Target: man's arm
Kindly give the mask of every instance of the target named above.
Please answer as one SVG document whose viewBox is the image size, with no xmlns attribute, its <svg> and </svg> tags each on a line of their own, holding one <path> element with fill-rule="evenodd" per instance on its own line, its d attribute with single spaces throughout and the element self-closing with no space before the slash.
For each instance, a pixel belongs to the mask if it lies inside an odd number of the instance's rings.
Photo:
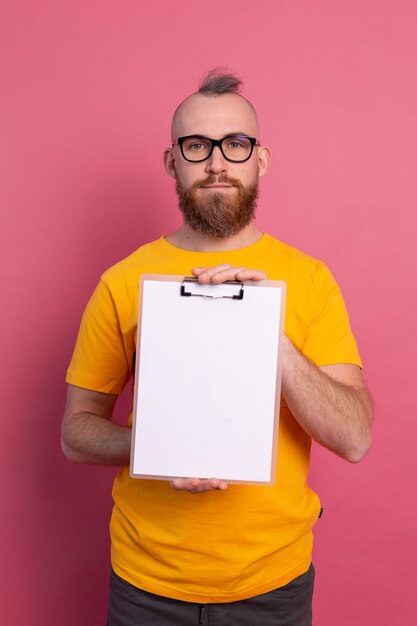
<svg viewBox="0 0 417 626">
<path fill-rule="evenodd" d="M 349 461 L 358 462 L 365 456 L 371 444 L 372 405 L 364 383 L 360 368 L 352 364 L 338 364 L 318 367 L 308 360 L 292 343 L 288 337 L 284 336 L 283 352 L 282 393 L 292 413 L 304 430 L 317 442 Z M 266 279 L 266 275 L 261 271 L 239 268 L 234 268 L 229 265 L 222 265 L 211 268 L 196 268 L 193 272 L 201 282 L 222 282 L 228 280 L 257 280 Z"/>
<path fill-rule="evenodd" d="M 118 425 L 110 421 L 115 403 L 118 395 L 97 392 L 74 386 L 68 385 L 67 401 L 61 429 L 61 443 L 63 451 L 69 460 L 79 462 L 114 465 L 128 465 L 130 461 L 131 437 L 131 428 Z"/>
<path fill-rule="evenodd" d="M 348 364 L 329 365 L 319 368 L 312 363 L 295 348 L 286 336 L 284 342 L 282 392 L 292 413 L 302 427 L 314 440 L 349 461 L 358 462 L 370 448 L 371 439 L 372 409 L 359 366 Z M 62 448 L 67 457 L 73 461 L 121 465 L 128 465 L 130 460 L 131 428 L 117 425 L 110 421 L 117 395 L 100 393 L 69 385 L 67 404 L 62 425 Z M 262 271 L 243 268 L 234 268 L 226 264 L 212 268 L 196 268 L 192 273 L 203 283 L 221 283 L 228 280 L 261 280 L 267 278 Z M 215 478 L 204 480 L 196 478 L 184 478 L 171 481 L 172 488 L 197 493 L 214 489 L 226 489 L 228 484 Z"/>
<path fill-rule="evenodd" d="M 365 456 L 371 444 L 372 405 L 363 380 L 360 368 L 352 364 L 339 364 L 317 367 L 301 354 L 288 338 L 284 336 L 282 384 L 282 393 L 292 413 L 302 427 L 315 441 L 351 462 L 358 462 Z M 192 273 L 203 283 L 211 282 L 220 283 L 229 280 L 259 280 L 266 279 L 266 275 L 260 271 L 241 268 L 234 268 L 226 264 L 210 268 L 195 268 Z M 203 481 L 196 478 L 185 478 L 171 481 L 173 488 L 197 493 L 214 489 L 226 489 L 226 483 L 214 479 Z"/>
<path fill-rule="evenodd" d="M 283 349 L 282 392 L 290 410 L 301 426 L 314 440 L 343 458 L 354 463 L 360 461 L 369 450 L 371 443 L 372 405 L 364 383 L 360 368 L 352 364 L 338 364 L 325 366 L 318 368 L 299 352 L 285 335 Z"/>
</svg>

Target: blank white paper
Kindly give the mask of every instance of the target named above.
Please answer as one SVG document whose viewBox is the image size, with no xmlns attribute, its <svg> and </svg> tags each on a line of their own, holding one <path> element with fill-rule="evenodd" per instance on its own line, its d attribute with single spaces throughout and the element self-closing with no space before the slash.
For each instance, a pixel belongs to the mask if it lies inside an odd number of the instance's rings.
<svg viewBox="0 0 417 626">
<path fill-rule="evenodd" d="M 142 322 L 138 331 L 140 348 L 137 369 L 131 471 L 132 476 L 153 477 L 216 477 L 231 481 L 270 483 L 273 448 L 274 421 L 277 417 L 277 387 L 280 383 L 278 361 L 284 284 L 269 286 L 245 284 L 243 300 L 180 295 L 180 282 L 146 279 L 143 283 Z M 220 294 L 226 285 L 210 286 Z"/>
</svg>

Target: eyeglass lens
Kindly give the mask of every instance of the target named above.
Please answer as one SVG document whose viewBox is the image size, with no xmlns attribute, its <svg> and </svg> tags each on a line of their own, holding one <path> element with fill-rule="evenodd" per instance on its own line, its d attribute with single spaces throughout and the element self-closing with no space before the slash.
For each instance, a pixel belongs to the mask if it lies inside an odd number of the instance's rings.
<svg viewBox="0 0 417 626">
<path fill-rule="evenodd" d="M 246 160 L 250 155 L 252 150 L 252 146 L 251 142 L 248 138 L 235 136 L 237 137 L 227 137 L 222 140 L 221 146 L 223 154 L 229 160 L 238 162 Z M 200 161 L 206 159 L 210 155 L 212 148 L 212 143 L 210 139 L 195 137 L 188 137 L 183 141 L 182 146 L 183 155 L 187 160 L 194 161 Z"/>
</svg>

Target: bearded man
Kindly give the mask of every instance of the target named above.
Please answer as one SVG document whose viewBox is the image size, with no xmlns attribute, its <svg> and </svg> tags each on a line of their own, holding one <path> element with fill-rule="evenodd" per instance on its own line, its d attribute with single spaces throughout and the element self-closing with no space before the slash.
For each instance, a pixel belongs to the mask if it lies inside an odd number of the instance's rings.
<svg viewBox="0 0 417 626">
<path fill-rule="evenodd" d="M 281 626 L 311 626 L 314 573 L 312 562 L 312 528 L 321 512 L 318 498 L 306 482 L 312 439 L 351 462 L 359 462 L 370 448 L 372 409 L 362 376 L 361 363 L 340 290 L 325 265 L 259 231 L 254 222 L 259 180 L 270 169 L 271 151 L 261 144 L 257 116 L 253 107 L 239 92 L 241 83 L 235 76 L 214 71 L 207 75 L 198 92 L 185 99 L 175 111 L 172 123 L 172 146 L 164 152 L 165 168 L 175 181 L 184 223 L 176 232 L 146 245 L 104 273 L 86 309 L 67 376 L 68 398 L 62 428 L 62 447 L 68 458 L 80 462 L 122 465 L 112 490 L 115 503 L 111 523 L 112 561 L 108 626 L 155 624 L 162 626 L 197 624 Z M 170 482 L 130 478 L 128 469 L 131 446 L 131 418 L 125 427 L 111 421 L 116 399 L 134 373 L 139 277 L 142 273 L 193 275 L 202 283 L 273 279 L 287 282 L 287 301 L 283 353 L 279 448 L 276 479 L 274 486 L 230 485 L 219 478 L 184 477 Z"/>
</svg>

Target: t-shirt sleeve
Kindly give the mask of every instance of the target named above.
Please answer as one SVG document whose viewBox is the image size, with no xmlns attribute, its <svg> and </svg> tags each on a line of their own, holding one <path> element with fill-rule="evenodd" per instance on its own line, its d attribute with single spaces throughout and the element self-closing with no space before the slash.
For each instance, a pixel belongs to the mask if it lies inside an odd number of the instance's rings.
<svg viewBox="0 0 417 626">
<path fill-rule="evenodd" d="M 130 370 L 117 311 L 113 298 L 105 282 L 101 279 L 89 301 L 83 315 L 73 355 L 67 372 L 66 381 L 70 384 L 92 390 L 106 393 L 119 394 L 123 389 L 130 376 Z"/>
<path fill-rule="evenodd" d="M 301 349 L 304 354 L 318 366 L 342 363 L 356 364 L 362 368 L 362 364 L 355 339 L 351 330 L 347 311 L 344 300 L 339 287 L 334 278 L 326 266 L 320 263 L 313 276 L 314 288 L 312 312 L 309 322 L 306 335 Z"/>
</svg>

